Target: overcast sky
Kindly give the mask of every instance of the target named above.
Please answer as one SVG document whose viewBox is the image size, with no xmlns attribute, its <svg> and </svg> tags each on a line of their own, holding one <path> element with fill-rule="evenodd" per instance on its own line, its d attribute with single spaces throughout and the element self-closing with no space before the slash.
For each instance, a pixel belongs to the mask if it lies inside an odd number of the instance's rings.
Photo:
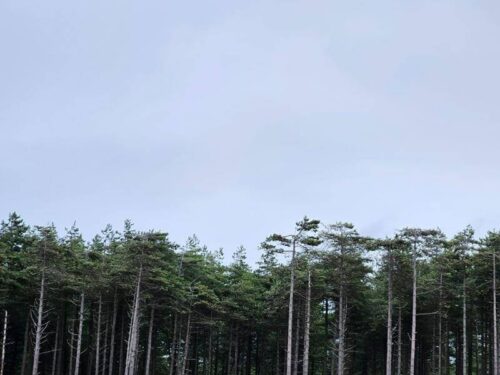
<svg viewBox="0 0 500 375">
<path fill-rule="evenodd" d="M 404 226 L 441 227 L 449 236 L 470 223 L 481 233 L 500 226 L 500 103 L 500 6 L 498 1 L 384 1 L 121 1 L 41 1 L 1 0 L 0 9 L 0 215 L 3 220 L 15 209 L 29 224 L 55 223 L 61 230 L 76 221 L 87 239 L 109 223 L 120 229 L 125 218 L 130 218 L 138 229 L 163 229 L 181 244 L 193 232 L 212 249 L 223 247 L 228 254 L 241 244 L 247 247 L 251 261 L 258 257 L 257 245 L 271 232 L 288 232 L 304 214 L 326 222 L 351 221 L 365 234 L 385 236 Z"/>
</svg>

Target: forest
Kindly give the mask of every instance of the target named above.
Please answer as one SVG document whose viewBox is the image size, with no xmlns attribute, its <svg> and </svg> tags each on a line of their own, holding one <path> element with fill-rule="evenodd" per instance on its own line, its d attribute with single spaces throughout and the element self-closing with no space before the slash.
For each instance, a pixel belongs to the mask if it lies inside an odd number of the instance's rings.
<svg viewBox="0 0 500 375">
<path fill-rule="evenodd" d="M 329 224 L 305 217 L 290 227 L 289 233 L 273 233 L 272 227 L 259 248 L 259 262 L 249 265 L 244 247 L 235 249 L 231 262 L 225 262 L 222 251 L 208 249 L 194 235 L 183 244 L 173 243 L 165 232 L 137 231 L 129 220 L 119 231 L 108 226 L 90 241 L 86 241 L 76 225 L 59 234 L 54 226 L 29 226 L 17 213 L 12 213 L 0 224 L 0 375 L 378 375 L 446 375 L 498 374 L 497 291 L 496 251 L 500 244 L 500 233 L 493 231 L 478 239 L 470 225 L 450 238 L 438 229 L 402 228 L 388 238 L 371 238 L 358 232 L 353 224 L 342 222 Z"/>
</svg>

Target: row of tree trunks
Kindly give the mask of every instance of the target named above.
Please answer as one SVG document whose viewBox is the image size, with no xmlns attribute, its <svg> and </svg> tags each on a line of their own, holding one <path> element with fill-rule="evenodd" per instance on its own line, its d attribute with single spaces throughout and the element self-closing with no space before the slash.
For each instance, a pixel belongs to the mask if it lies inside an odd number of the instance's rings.
<svg viewBox="0 0 500 375">
<path fill-rule="evenodd" d="M 462 323 L 463 327 L 453 327 L 454 335 L 461 340 L 457 349 L 460 351 L 460 373 L 468 374 L 477 372 L 481 365 L 484 369 L 481 360 L 483 356 L 480 351 L 484 340 L 485 330 L 473 325 L 466 327 L 471 322 L 467 322 L 467 304 L 466 299 L 462 306 L 464 315 Z M 103 331 L 93 338 L 96 343 L 101 335 L 101 347 L 104 355 L 101 354 L 100 366 L 95 365 L 92 369 L 99 369 L 95 374 L 104 373 L 110 373 L 106 364 L 113 364 L 112 354 L 106 352 L 115 340 L 110 338 L 109 332 L 113 330 L 112 326 L 116 326 L 117 316 L 117 303 L 113 301 L 113 310 L 109 309 L 106 315 L 103 299 L 100 297 L 95 305 L 96 319 L 98 323 L 95 327 L 95 332 Z M 443 345 L 447 338 L 441 333 L 446 332 L 446 328 L 442 330 L 443 323 L 441 318 L 441 314 L 437 314 L 434 319 L 434 325 L 435 329 L 432 336 L 432 352 L 430 365 L 425 363 L 425 353 L 419 343 L 416 352 L 418 360 L 415 371 L 420 374 L 431 369 L 433 374 L 443 372 L 443 360 L 446 364 L 446 351 L 442 349 L 448 345 Z M 213 369 L 213 360 L 212 355 L 214 350 L 212 346 L 213 335 L 211 325 L 208 325 L 209 329 L 206 330 L 203 336 L 199 336 L 199 333 L 195 333 L 193 337 L 194 343 L 194 352 L 190 357 L 189 352 L 190 341 L 191 333 L 185 335 L 183 355 L 180 360 L 182 364 L 180 374 L 185 374 L 189 371 L 198 372 L 188 364 L 191 359 L 198 358 L 196 347 L 198 347 L 196 341 L 196 337 L 203 337 L 208 346 L 208 350 L 205 350 L 200 362 L 200 368 L 203 364 L 203 373 L 212 373 Z M 245 340 L 248 340 L 248 344 L 243 351 L 240 352 L 241 346 L 236 343 L 242 341 L 237 339 L 232 340 L 231 359 L 233 365 L 229 374 L 238 374 L 247 372 L 249 360 L 258 354 L 252 350 L 255 349 L 252 336 L 245 333 Z M 306 372 L 309 367 L 301 369 L 299 365 L 300 361 L 298 346 L 300 339 L 304 338 L 304 346 L 306 336 L 306 325 L 308 314 L 304 313 L 304 322 L 299 315 L 294 316 L 296 336 L 294 336 L 293 367 L 293 374 Z M 151 307 L 147 339 L 145 340 L 144 361 L 145 367 L 144 374 L 149 374 L 153 360 L 152 351 L 153 353 L 154 321 L 155 309 Z M 57 363 L 60 353 L 60 345 L 62 332 L 61 327 L 63 319 L 59 318 L 53 326 L 55 328 L 54 335 L 51 341 L 52 367 L 48 366 L 50 370 L 51 374 L 58 374 Z M 77 344 L 75 348 L 78 349 L 79 344 L 78 342 L 81 338 L 81 329 L 80 325 L 83 321 L 84 298 L 85 294 L 81 294 L 80 312 L 78 322 L 78 330 L 75 335 Z M 340 319 L 338 332 L 341 334 L 342 326 L 344 321 L 345 302 L 340 303 L 340 298 L 338 308 L 339 310 L 338 315 Z M 403 373 L 401 362 L 402 354 L 400 339 L 398 336 L 397 363 L 397 374 Z M 174 328 L 172 336 L 172 347 L 176 347 L 175 343 L 178 329 L 175 327 L 177 318 L 174 314 L 172 321 L 174 323 Z M 401 313 L 399 308 L 396 327 L 399 337 L 402 330 Z M 388 303 L 388 327 L 393 327 L 392 318 L 389 313 L 392 304 Z M 187 319 L 187 327 L 182 331 L 186 332 L 188 327 L 192 331 L 191 315 L 186 315 Z M 494 315 L 496 311 L 495 298 L 494 298 L 492 323 L 495 323 Z M 74 374 L 78 374 L 81 366 L 79 363 L 74 369 Z M 233 332 L 239 333 L 243 332 L 239 327 L 234 326 Z M 491 352 L 495 351 L 497 342 L 493 342 L 491 346 Z M 391 339 L 386 341 L 392 342 L 392 331 L 387 333 Z M 78 363 L 79 359 L 78 350 L 74 361 Z M 106 330 L 99 329 L 99 320 L 102 327 L 107 326 Z M 491 340 L 497 341 L 494 334 L 491 334 Z M 389 287 L 388 301 L 392 300 Z M 94 353 L 93 358 L 94 363 L 98 363 Z M 305 336 L 298 336 L 302 329 Z M 495 361 L 491 359 L 491 363 L 494 368 Z M 440 284 L 442 283 L 442 275 L 439 276 Z M 114 337 L 117 333 L 113 332 L 110 336 Z M 495 358 L 495 354 L 493 352 L 490 358 Z M 387 359 L 388 355 L 386 358 L 386 367 L 388 364 Z M 392 351 L 392 346 L 387 349 Z M 338 373 L 338 364 L 336 364 L 337 372 Z M 495 332 L 495 326 L 491 332 Z M 46 372 L 48 368 L 41 370 Z M 494 286 L 495 282 L 493 279 L 492 283 Z M 102 315 L 101 320 L 98 315 Z M 176 367 L 172 366 L 172 371 Z M 494 369 L 490 372 L 494 374 Z M 307 307 L 303 310 L 307 311 Z M 96 347 L 95 352 L 98 352 Z"/>
</svg>

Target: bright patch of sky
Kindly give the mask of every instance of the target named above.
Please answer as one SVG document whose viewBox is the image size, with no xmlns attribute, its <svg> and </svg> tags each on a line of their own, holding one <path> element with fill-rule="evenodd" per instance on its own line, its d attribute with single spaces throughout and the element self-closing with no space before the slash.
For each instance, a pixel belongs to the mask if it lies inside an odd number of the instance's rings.
<svg viewBox="0 0 500 375">
<path fill-rule="evenodd" d="M 499 226 L 500 107 L 498 103 L 500 52 L 500 5 L 494 1 L 230 1 L 198 2 L 138 1 L 4 1 L 0 2 L 0 212 L 2 219 L 15 209 L 30 225 L 53 222 L 62 229 L 75 221 L 88 239 L 109 223 L 120 229 L 124 218 L 130 218 L 138 229 L 162 229 L 181 244 L 193 232 L 212 249 L 223 247 L 228 255 L 241 244 L 248 248 L 250 261 L 258 259 L 258 244 L 271 232 L 289 232 L 304 214 L 327 222 L 352 221 L 364 235 L 385 236 L 404 226 L 441 227 L 449 236 L 471 224 L 482 234 Z"/>
</svg>

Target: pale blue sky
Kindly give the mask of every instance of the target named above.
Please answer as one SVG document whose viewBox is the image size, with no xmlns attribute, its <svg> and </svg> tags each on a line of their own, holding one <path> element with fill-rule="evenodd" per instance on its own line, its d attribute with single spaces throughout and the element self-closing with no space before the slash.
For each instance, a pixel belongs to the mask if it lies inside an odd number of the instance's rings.
<svg viewBox="0 0 500 375">
<path fill-rule="evenodd" d="M 287 231 L 305 214 L 328 222 L 353 221 L 364 234 L 385 236 L 404 226 L 439 226 L 450 235 L 470 223 L 480 232 L 500 227 L 500 146 L 500 72 L 500 4 L 496 1 L 182 1 L 42 1 L 4 0 L 0 2 L 0 215 L 3 220 L 15 209 L 31 224 L 46 224 L 53 221 L 62 229 L 76 222 L 88 239 L 108 223 L 120 228 L 124 218 L 131 218 L 139 229 L 155 228 L 168 231 L 179 243 L 194 232 L 211 248 L 224 247 L 229 254 L 241 243 L 248 248 L 251 260 L 257 258 L 257 245 L 272 231 Z"/>
</svg>

